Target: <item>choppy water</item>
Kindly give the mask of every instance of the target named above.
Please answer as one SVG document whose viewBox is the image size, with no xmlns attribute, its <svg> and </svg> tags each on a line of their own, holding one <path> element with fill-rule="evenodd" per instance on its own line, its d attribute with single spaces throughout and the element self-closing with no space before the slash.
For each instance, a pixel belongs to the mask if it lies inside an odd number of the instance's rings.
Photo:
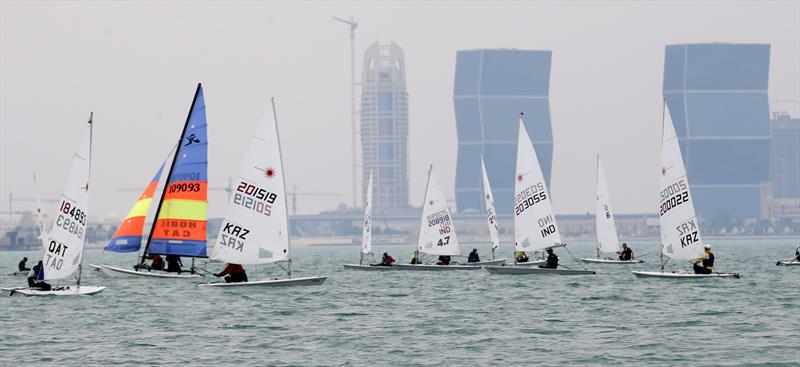
<svg viewBox="0 0 800 367">
<path fill-rule="evenodd" d="M 800 268 L 776 267 L 775 261 L 792 255 L 798 240 L 716 240 L 717 269 L 740 272 L 744 278 L 694 282 L 680 282 L 634 278 L 630 269 L 657 269 L 657 256 L 648 256 L 649 263 L 634 267 L 594 266 L 597 276 L 492 276 L 484 271 L 442 272 L 364 272 L 343 270 L 340 264 L 357 259 L 357 247 L 302 247 L 294 249 L 296 276 L 327 275 L 330 279 L 322 286 L 255 289 L 198 289 L 189 281 L 102 278 L 88 272 L 82 284 L 108 286 L 104 293 L 89 297 L 0 297 L 0 364 L 5 365 L 271 365 L 504 365 L 512 363 L 527 365 L 797 365 L 800 360 Z M 134 257 L 89 250 L 85 262 L 130 265 Z M 11 272 L 21 257 L 38 258 L 40 253 L 0 252 L 0 274 Z M 377 247 L 376 252 L 388 251 L 404 261 L 410 256 L 411 246 Z M 590 256 L 595 252 L 591 243 L 569 245 L 575 256 Z M 632 243 L 638 254 L 657 252 L 656 242 Z M 271 267 L 248 268 L 250 280 L 271 273 Z M 1 286 L 25 284 L 25 278 L 0 277 Z M 564 264 L 573 265 L 562 249 L 558 251 Z"/>
</svg>

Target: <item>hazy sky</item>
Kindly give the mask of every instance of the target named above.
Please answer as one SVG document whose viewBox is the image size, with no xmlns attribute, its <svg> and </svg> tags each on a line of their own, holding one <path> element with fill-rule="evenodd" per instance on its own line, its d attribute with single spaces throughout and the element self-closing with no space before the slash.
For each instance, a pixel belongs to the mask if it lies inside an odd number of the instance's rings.
<svg viewBox="0 0 800 367">
<path fill-rule="evenodd" d="M 452 93 L 457 49 L 511 48 L 553 51 L 550 102 L 555 145 L 552 189 L 556 213 L 593 212 L 595 151 L 602 154 L 612 200 L 617 212 L 656 212 L 664 50 L 665 44 L 704 42 L 771 43 L 770 94 L 771 108 L 798 114 L 800 95 L 800 8 L 799 1 L 757 2 L 473 2 L 238 2 L 1 2 L 0 12 L 0 208 L 7 209 L 9 189 L 17 196 L 32 196 L 31 173 L 38 173 L 41 196 L 57 197 L 63 188 L 72 156 L 90 111 L 95 112 L 91 216 L 124 216 L 140 192 L 118 192 L 119 187 L 143 188 L 180 134 L 197 81 L 204 83 L 209 127 L 210 185 L 222 187 L 235 172 L 250 136 L 271 95 L 276 97 L 288 188 L 298 184 L 299 191 L 344 193 L 350 203 L 349 28 L 330 17 L 353 15 L 359 23 L 357 34 L 357 76 L 364 50 L 374 41 L 396 41 L 405 51 L 410 110 L 409 165 L 412 204 L 422 201 L 427 165 L 434 164 L 452 199 L 456 157 L 456 135 Z M 301 212 L 308 213 L 336 206 L 336 198 L 300 198 Z M 210 193 L 209 216 L 221 216 L 226 202 L 224 192 Z"/>
</svg>

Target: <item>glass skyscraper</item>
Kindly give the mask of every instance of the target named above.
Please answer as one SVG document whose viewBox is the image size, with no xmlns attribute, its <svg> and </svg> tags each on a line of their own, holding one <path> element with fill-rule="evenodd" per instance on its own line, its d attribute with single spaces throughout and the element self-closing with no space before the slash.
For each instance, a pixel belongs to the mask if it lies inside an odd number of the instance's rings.
<svg viewBox="0 0 800 367">
<path fill-rule="evenodd" d="M 770 164 L 770 180 L 772 184 L 772 196 L 775 198 L 800 198 L 800 119 L 792 119 L 787 113 L 776 113 L 771 121 L 772 139 L 772 144 Z"/>
<path fill-rule="evenodd" d="M 361 136 L 363 168 L 362 183 L 362 198 L 365 197 L 370 173 L 374 176 L 373 206 L 377 208 L 402 208 L 408 206 L 408 94 L 406 90 L 404 54 L 401 48 L 393 42 L 388 45 L 381 45 L 376 42 L 365 51 L 362 79 L 361 112 Z"/>
<path fill-rule="evenodd" d="M 455 189 L 458 212 L 485 211 L 482 190 L 480 159 L 482 153 L 494 195 L 497 214 L 512 215 L 519 113 L 525 113 L 525 125 L 534 144 L 546 181 L 550 182 L 553 145 L 550 119 L 549 90 L 551 51 L 534 51 L 509 49 L 464 50 L 457 52 L 456 69 L 454 88 L 454 103 L 458 143 L 458 153 Z"/>
<path fill-rule="evenodd" d="M 679 139 L 698 215 L 707 219 L 721 217 L 744 218 L 759 218 L 761 214 L 761 186 L 769 180 L 770 134 L 768 97 L 767 93 L 770 55 L 770 44 L 742 44 L 709 43 L 666 45 L 663 90 Z"/>
</svg>

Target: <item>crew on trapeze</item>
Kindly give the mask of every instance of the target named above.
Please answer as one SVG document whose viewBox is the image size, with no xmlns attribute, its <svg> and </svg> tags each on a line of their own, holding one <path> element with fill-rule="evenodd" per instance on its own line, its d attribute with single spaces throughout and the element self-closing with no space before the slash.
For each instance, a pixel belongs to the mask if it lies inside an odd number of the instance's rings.
<svg viewBox="0 0 800 367">
<path fill-rule="evenodd" d="M 243 267 L 239 264 L 227 263 L 225 268 L 221 272 L 212 274 L 215 276 L 220 277 L 225 276 L 225 282 L 230 283 L 247 282 L 248 280 L 246 273 Z"/>
<path fill-rule="evenodd" d="M 634 256 L 633 251 L 628 247 L 626 243 L 622 243 L 622 250 L 618 252 L 619 258 L 619 260 L 625 261 L 629 261 L 633 260 Z"/>
<path fill-rule="evenodd" d="M 558 267 L 558 263 L 559 259 L 557 255 L 555 255 L 551 247 L 546 249 L 547 256 L 545 264 L 539 266 L 539 268 L 555 269 Z"/>
<path fill-rule="evenodd" d="M 382 256 L 381 263 L 377 265 L 380 266 L 392 266 L 395 262 L 396 261 L 394 257 L 390 256 L 387 252 L 384 252 Z"/>
<path fill-rule="evenodd" d="M 711 251 L 711 245 L 706 243 L 705 248 L 704 256 L 696 259 L 693 266 L 695 274 L 711 274 L 713 270 L 714 261 L 715 259 L 714 255 Z"/>
<path fill-rule="evenodd" d="M 469 253 L 468 258 L 468 262 L 472 263 L 481 261 L 476 248 L 472 248 L 474 249 Z"/>
</svg>

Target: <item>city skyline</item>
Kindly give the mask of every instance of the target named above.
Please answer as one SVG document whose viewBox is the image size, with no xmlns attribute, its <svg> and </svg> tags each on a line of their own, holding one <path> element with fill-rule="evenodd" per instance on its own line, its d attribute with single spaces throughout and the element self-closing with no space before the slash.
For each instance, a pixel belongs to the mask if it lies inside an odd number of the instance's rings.
<svg viewBox="0 0 800 367">
<path fill-rule="evenodd" d="M 407 59 L 409 98 L 409 202 L 416 206 L 422 199 L 427 164 L 436 164 L 449 199 L 453 199 L 457 148 L 452 94 L 456 51 L 486 48 L 553 50 L 550 100 L 555 147 L 551 187 L 556 213 L 584 213 L 592 210 L 594 153 L 603 155 L 611 193 L 617 212 L 654 212 L 660 125 L 664 47 L 668 44 L 704 42 L 770 43 L 770 111 L 787 111 L 797 117 L 800 52 L 796 2 L 690 4 L 576 3 L 557 7 L 549 3 L 508 3 L 503 8 L 484 3 L 455 6 L 445 3 L 381 6 L 307 5 L 296 7 L 258 3 L 239 3 L 232 9 L 216 5 L 194 8 L 176 3 L 117 4 L 87 3 L 79 7 L 58 3 L 2 3 L 1 21 L 0 156 L 0 207 L 6 210 L 9 190 L 17 196 L 32 196 L 30 173 L 39 173 L 39 193 L 45 198 L 59 195 L 79 131 L 91 111 L 95 111 L 96 132 L 90 216 L 123 215 L 136 198 L 133 192 L 117 192 L 118 188 L 143 186 L 172 144 L 185 116 L 191 91 L 198 81 L 205 85 L 209 125 L 210 186 L 224 186 L 243 155 L 243 145 L 271 95 L 276 97 L 289 188 L 297 184 L 298 191 L 344 193 L 346 198 L 300 198 L 301 212 L 311 213 L 350 201 L 348 32 L 329 18 L 336 14 L 352 14 L 359 22 L 357 53 L 376 40 L 402 43 Z M 220 216 L 225 204 L 225 192 L 210 193 L 209 216 Z M 216 18 L 238 20 L 221 29 Z M 710 29 L 704 22 L 712 15 L 720 20 Z M 408 28 L 408 19 L 414 19 L 415 29 Z"/>
</svg>

